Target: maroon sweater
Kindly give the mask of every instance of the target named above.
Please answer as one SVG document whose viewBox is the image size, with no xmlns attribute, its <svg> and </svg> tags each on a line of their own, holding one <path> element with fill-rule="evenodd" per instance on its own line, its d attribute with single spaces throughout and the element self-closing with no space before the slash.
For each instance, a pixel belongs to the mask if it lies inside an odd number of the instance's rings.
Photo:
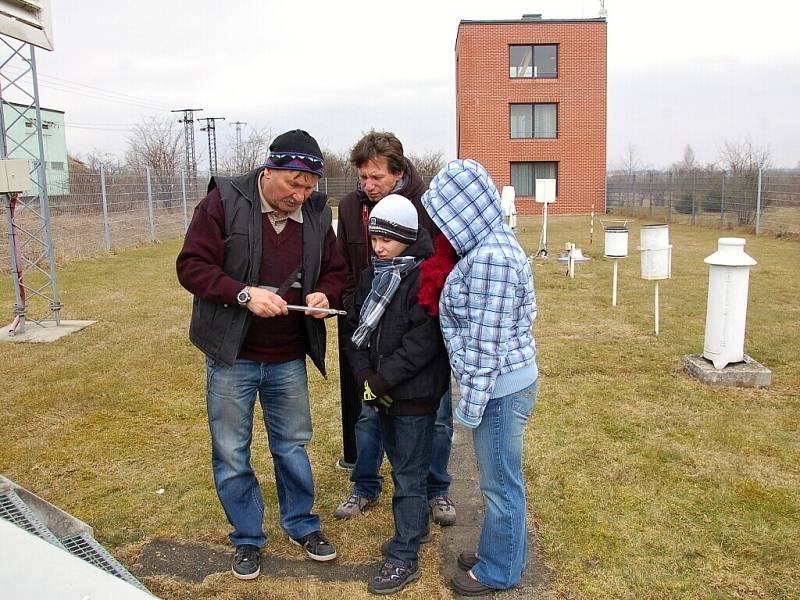
<svg viewBox="0 0 800 600">
<path fill-rule="evenodd" d="M 224 253 L 224 210 L 218 190 L 214 189 L 198 206 L 177 261 L 177 267 L 181 281 L 194 294 L 205 299 L 228 305 L 237 303 L 236 296 L 247 283 L 230 278 L 222 269 Z M 273 363 L 302 358 L 305 354 L 305 332 L 303 324 L 304 313 L 291 311 L 288 316 L 265 318 L 254 317 L 240 352 L 240 357 L 260 362 Z M 260 284 L 278 287 L 302 261 L 302 224 L 290 220 L 280 235 L 276 233 L 266 214 L 262 214 L 262 255 L 260 271 Z M 325 293 L 332 307 L 341 308 L 341 296 L 346 285 L 347 268 L 336 248 L 336 238 L 331 228 L 325 239 L 319 278 L 314 291 Z M 289 304 L 305 304 L 299 290 L 291 290 L 283 296 Z"/>
</svg>

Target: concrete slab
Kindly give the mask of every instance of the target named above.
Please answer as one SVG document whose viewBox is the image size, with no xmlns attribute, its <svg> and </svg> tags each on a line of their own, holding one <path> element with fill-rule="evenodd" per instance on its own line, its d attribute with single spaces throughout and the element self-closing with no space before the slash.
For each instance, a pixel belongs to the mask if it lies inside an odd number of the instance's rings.
<svg viewBox="0 0 800 600">
<path fill-rule="evenodd" d="M 701 355 L 688 355 L 683 358 L 684 371 L 704 383 L 712 385 L 734 387 L 766 388 L 772 384 L 772 371 L 759 363 L 747 355 L 744 355 L 744 362 L 730 364 L 722 369 L 716 369 L 713 364 Z"/>
<path fill-rule="evenodd" d="M 38 323 L 27 321 L 24 332 L 13 335 L 9 335 L 7 331 L 0 333 L 0 342 L 20 342 L 45 343 L 54 341 L 60 338 L 83 329 L 97 322 L 93 320 L 64 320 L 62 319 L 57 327 L 55 321 L 42 321 Z"/>
</svg>

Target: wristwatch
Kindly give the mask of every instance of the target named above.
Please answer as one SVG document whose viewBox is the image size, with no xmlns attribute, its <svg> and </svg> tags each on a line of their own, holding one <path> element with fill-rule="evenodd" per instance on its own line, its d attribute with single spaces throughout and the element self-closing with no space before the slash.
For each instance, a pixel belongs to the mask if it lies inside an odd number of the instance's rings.
<svg viewBox="0 0 800 600">
<path fill-rule="evenodd" d="M 244 307 L 248 304 L 251 299 L 250 291 L 250 287 L 246 285 L 237 295 L 237 301 L 240 306 Z"/>
</svg>

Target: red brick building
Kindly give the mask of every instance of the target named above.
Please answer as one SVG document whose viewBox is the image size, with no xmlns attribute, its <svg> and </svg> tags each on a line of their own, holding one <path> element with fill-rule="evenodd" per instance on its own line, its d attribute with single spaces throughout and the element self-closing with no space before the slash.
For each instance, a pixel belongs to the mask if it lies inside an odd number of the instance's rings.
<svg viewBox="0 0 800 600">
<path fill-rule="evenodd" d="M 474 158 L 487 168 L 499 189 L 506 185 L 515 186 L 517 212 L 538 215 L 542 205 L 535 202 L 535 179 L 556 178 L 556 202 L 548 207 L 551 214 L 572 214 L 604 211 L 606 160 L 606 52 L 607 30 L 605 18 L 544 20 L 538 15 L 526 15 L 520 20 L 486 21 L 460 21 L 456 42 L 456 83 L 457 153 L 459 158 Z"/>
</svg>

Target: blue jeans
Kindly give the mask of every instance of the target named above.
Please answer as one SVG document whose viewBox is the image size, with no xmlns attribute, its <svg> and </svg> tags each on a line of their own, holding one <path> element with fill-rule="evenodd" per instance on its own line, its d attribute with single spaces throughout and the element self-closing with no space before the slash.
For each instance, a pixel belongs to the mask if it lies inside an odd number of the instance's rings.
<svg viewBox="0 0 800 600">
<path fill-rule="evenodd" d="M 353 483 L 353 494 L 370 499 L 378 498 L 382 490 L 383 478 L 379 472 L 383 460 L 384 446 L 382 442 L 380 426 L 377 409 L 363 404 L 361 413 L 355 427 L 357 458 L 349 480 Z M 433 438 L 433 446 L 429 473 L 427 479 L 427 499 L 449 494 L 451 478 L 447 470 L 451 451 L 453 431 L 453 419 L 451 393 L 449 388 L 442 397 L 436 416 Z"/>
<path fill-rule="evenodd" d="M 395 534 L 388 544 L 385 559 L 395 565 L 413 568 L 417 566 L 420 539 L 428 531 L 428 512 L 426 482 L 429 467 L 435 418 L 434 414 L 418 416 L 391 416 L 381 412 L 379 419 L 383 443 L 392 468 L 392 476 L 394 487 L 392 506 L 395 525 Z"/>
<path fill-rule="evenodd" d="M 314 485 L 310 463 L 305 447 L 312 435 L 305 360 L 300 359 L 282 363 L 261 363 L 239 358 L 231 368 L 207 357 L 207 407 L 212 446 L 212 465 L 216 489 L 226 515 L 234 530 L 228 537 L 234 545 L 249 544 L 261 547 L 267 542 L 262 526 L 264 509 L 259 483 L 251 466 L 250 457 L 255 399 L 258 393 L 262 409 L 275 473 L 281 527 L 291 537 L 297 539 L 321 528 L 319 517 L 311 512 L 314 501 Z"/>
<path fill-rule="evenodd" d="M 506 589 L 518 584 L 527 562 L 526 496 L 522 470 L 523 438 L 526 424 L 535 404 L 538 380 L 528 387 L 511 395 L 489 400 L 480 424 L 473 432 L 473 444 L 480 472 L 480 486 L 484 499 L 485 513 L 478 548 L 479 563 L 470 570 L 476 579 L 488 587 Z"/>
</svg>

